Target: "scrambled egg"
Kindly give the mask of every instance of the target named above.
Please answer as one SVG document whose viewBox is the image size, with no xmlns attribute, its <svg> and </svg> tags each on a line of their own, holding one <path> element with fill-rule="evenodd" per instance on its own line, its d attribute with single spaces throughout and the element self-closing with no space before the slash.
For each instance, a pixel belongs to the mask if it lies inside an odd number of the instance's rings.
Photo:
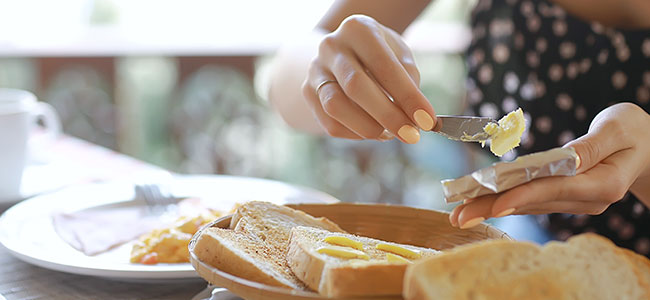
<svg viewBox="0 0 650 300">
<path fill-rule="evenodd" d="M 491 123 L 485 126 L 484 131 L 490 135 L 490 150 L 496 155 L 500 157 L 520 144 L 521 138 L 526 126 L 523 112 L 520 108 L 502 117 L 497 123 Z"/>
<path fill-rule="evenodd" d="M 157 229 L 140 237 L 133 247 L 130 261 L 133 263 L 150 264 L 165 263 L 178 263 L 189 262 L 189 253 L 188 248 L 189 242 L 198 229 L 204 225 L 218 218 L 221 214 L 213 210 L 191 218 L 185 216 L 181 217 L 173 224 L 167 228 Z"/>
<path fill-rule="evenodd" d="M 144 264 L 171 263 L 185 263 L 189 262 L 189 252 L 188 248 L 189 242 L 194 234 L 203 226 L 211 222 L 225 214 L 223 212 L 210 209 L 205 209 L 193 217 L 187 216 L 181 216 L 171 225 L 165 228 L 156 229 L 149 233 L 141 236 L 135 243 L 132 248 L 130 262 Z M 233 213 L 239 205 L 235 205 L 229 213 Z"/>
</svg>

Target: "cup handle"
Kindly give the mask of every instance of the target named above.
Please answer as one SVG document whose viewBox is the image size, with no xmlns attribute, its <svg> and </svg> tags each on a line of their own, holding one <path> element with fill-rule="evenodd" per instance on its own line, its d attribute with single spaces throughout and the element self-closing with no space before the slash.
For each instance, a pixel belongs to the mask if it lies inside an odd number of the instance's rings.
<svg viewBox="0 0 650 300">
<path fill-rule="evenodd" d="M 56 139 L 61 133 L 61 122 L 59 117 L 54 108 L 50 104 L 43 102 L 38 101 L 36 106 L 35 113 L 36 117 L 41 119 L 44 125 L 45 129 L 45 136 L 50 139 Z"/>
</svg>

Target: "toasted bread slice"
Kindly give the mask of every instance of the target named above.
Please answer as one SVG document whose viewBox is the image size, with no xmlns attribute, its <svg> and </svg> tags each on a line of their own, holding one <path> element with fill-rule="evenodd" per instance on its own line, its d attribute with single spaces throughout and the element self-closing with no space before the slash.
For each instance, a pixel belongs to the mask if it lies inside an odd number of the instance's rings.
<svg viewBox="0 0 650 300">
<path fill-rule="evenodd" d="M 434 256 L 438 251 L 431 249 L 393 243 L 370 238 L 319 229 L 311 227 L 294 227 L 291 232 L 289 247 L 286 259 L 293 273 L 309 287 L 324 296 L 329 297 L 385 295 L 398 295 L 402 293 L 403 277 L 409 262 L 387 262 L 387 255 L 395 255 L 393 253 L 375 248 L 379 244 L 388 244 L 411 250 L 422 257 Z M 322 248 L 338 248 L 334 245 L 324 241 L 327 237 L 343 237 L 356 242 L 358 249 L 367 255 L 367 259 L 348 259 L 317 252 Z M 343 249 L 353 250 L 353 248 L 347 247 Z"/>
<path fill-rule="evenodd" d="M 252 201 L 244 204 L 238 208 L 231 218 L 230 228 L 238 232 L 246 233 L 264 242 L 267 236 L 273 236 L 280 237 L 287 242 L 290 235 L 291 228 L 297 226 L 304 226 L 322 228 L 332 231 L 343 232 L 343 230 L 335 223 L 324 217 L 316 218 L 304 212 L 287 207 L 266 202 L 256 201 Z"/>
<path fill-rule="evenodd" d="M 639 280 L 640 285 L 645 288 L 646 292 L 647 290 L 650 295 L 650 260 L 646 257 L 638 254 L 628 249 L 620 248 L 621 253 L 635 266 L 635 272 Z"/>
<path fill-rule="evenodd" d="M 244 203 L 231 218 L 231 229 L 209 228 L 203 230 L 194 247 L 194 251 L 198 259 L 218 269 L 242 278 L 270 285 L 305 290 L 306 286 L 292 273 L 286 262 L 286 254 L 291 228 L 298 226 L 312 226 L 329 230 L 343 232 L 343 230 L 334 223 L 325 218 L 315 218 L 303 212 L 286 207 L 265 202 L 254 202 Z"/>
<path fill-rule="evenodd" d="M 493 240 L 462 246 L 412 265 L 407 271 L 405 278 L 404 294 L 405 299 L 582 299 L 649 299 L 648 290 L 641 284 L 638 275 L 638 269 L 632 261 L 639 257 L 628 257 L 610 241 L 595 234 L 583 234 L 570 238 L 567 243 L 551 242 L 542 247 L 531 243 Z"/>
</svg>

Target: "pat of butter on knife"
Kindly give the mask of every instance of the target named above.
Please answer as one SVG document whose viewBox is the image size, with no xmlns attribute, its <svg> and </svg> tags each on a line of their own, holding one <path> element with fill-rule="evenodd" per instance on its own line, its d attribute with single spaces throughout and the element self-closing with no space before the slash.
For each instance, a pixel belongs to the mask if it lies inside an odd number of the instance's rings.
<svg viewBox="0 0 650 300">
<path fill-rule="evenodd" d="M 526 127 L 525 119 L 523 115 L 523 111 L 519 108 L 503 117 L 496 123 L 490 123 L 484 127 L 484 131 L 490 135 L 490 148 L 491 152 L 500 157 L 520 144 L 521 138 Z"/>
</svg>

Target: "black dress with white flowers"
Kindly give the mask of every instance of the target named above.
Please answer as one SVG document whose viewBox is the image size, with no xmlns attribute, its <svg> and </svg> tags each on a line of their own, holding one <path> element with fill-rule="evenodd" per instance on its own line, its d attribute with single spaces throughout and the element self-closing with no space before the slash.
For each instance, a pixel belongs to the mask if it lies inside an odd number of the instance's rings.
<svg viewBox="0 0 650 300">
<path fill-rule="evenodd" d="M 590 122 L 600 111 L 617 102 L 634 102 L 648 112 L 650 108 L 650 30 L 626 31 L 606 27 L 596 23 L 588 23 L 569 15 L 561 8 L 548 1 L 516 0 L 480 0 L 473 13 L 473 40 L 468 52 L 468 69 L 469 73 L 467 98 L 471 109 L 469 113 L 496 118 L 519 107 L 524 110 L 528 126 L 521 146 L 504 157 L 509 160 L 515 156 L 561 146 L 587 132 Z M 650 256 L 650 211 L 632 195 L 628 193 L 625 198 L 609 207 L 603 214 L 595 216 L 583 215 L 554 214 L 537 218 L 562 241 L 574 234 L 591 231 L 606 236 L 620 246 L 628 248 L 646 256 Z"/>
</svg>

